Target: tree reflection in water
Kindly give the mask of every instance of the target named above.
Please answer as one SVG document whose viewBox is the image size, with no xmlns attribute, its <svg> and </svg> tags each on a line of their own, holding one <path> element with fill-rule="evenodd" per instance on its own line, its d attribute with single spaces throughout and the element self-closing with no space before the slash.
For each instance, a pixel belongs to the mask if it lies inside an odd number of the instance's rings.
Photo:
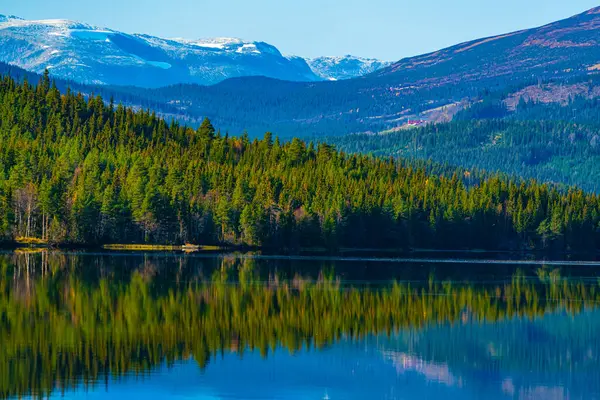
<svg viewBox="0 0 600 400">
<path fill-rule="evenodd" d="M 444 369 L 451 364 L 456 369 L 481 365 L 493 369 L 517 367 L 558 372 L 568 361 L 571 368 L 584 368 L 598 362 L 598 343 L 591 339 L 600 324 L 588 318 L 582 327 L 557 323 L 550 330 L 530 322 L 544 316 L 548 318 L 565 313 L 576 315 L 596 307 L 600 298 L 598 278 L 580 277 L 561 277 L 560 270 L 542 267 L 512 272 L 507 279 L 453 281 L 421 267 L 386 279 L 355 279 L 356 272 L 348 272 L 343 262 L 311 260 L 311 267 L 301 270 L 283 261 L 235 257 L 123 256 L 43 252 L 0 254 L 0 396 L 46 396 L 56 390 L 67 390 L 80 384 L 89 385 L 127 374 L 144 374 L 164 363 L 171 365 L 179 360 L 193 359 L 204 370 L 212 357 L 220 353 L 259 350 L 264 357 L 281 346 L 292 353 L 309 348 L 321 349 L 342 339 L 353 341 L 383 334 L 387 339 L 381 354 L 403 368 L 425 360 L 439 366 L 436 374 L 446 373 L 446 379 L 458 379 Z M 495 325 L 499 321 L 506 321 L 500 329 Z M 548 348 L 558 350 L 549 355 Z"/>
</svg>

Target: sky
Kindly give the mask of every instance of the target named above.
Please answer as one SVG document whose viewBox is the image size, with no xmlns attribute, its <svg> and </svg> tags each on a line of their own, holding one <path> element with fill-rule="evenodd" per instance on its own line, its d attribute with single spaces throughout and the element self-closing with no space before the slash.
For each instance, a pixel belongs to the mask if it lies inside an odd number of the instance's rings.
<svg viewBox="0 0 600 400">
<path fill-rule="evenodd" d="M 404 57 L 418 55 L 470 40 L 541 25 L 571 16 L 599 5 L 597 0 L 334 0 L 92 0 L 0 0 L 0 14 L 11 14 L 27 19 L 41 19 L 58 18 L 75 20 L 130 33 L 144 33 L 162 37 L 204 38 L 209 37 L 232 37 L 267 42 L 276 46 L 283 53 L 307 57 L 353 55 L 395 61 Z"/>
</svg>

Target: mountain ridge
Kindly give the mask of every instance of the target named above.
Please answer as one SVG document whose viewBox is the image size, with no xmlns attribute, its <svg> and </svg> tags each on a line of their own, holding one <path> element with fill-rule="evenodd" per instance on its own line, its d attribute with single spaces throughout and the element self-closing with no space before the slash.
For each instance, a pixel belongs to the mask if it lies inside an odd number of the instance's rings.
<svg viewBox="0 0 600 400">
<path fill-rule="evenodd" d="M 0 15 L 0 60 L 39 73 L 46 69 L 52 69 L 55 76 L 89 84 L 130 85 L 145 87 L 159 87 L 182 83 L 191 83 L 210 85 L 232 77 L 249 76 L 263 76 L 292 81 L 317 81 L 330 78 L 326 69 L 321 69 L 319 75 L 309 66 L 306 59 L 291 55 L 283 55 L 276 47 L 261 41 L 248 41 L 236 38 L 208 38 L 204 39 L 164 38 L 146 34 L 130 34 L 111 29 L 64 19 L 36 20 L 26 20 L 19 17 Z M 355 57 L 347 59 L 357 65 L 352 66 L 354 73 L 368 73 L 373 71 L 374 60 L 365 60 L 366 69 L 361 68 L 362 58 Z M 353 77 L 352 72 L 342 71 L 343 77 Z M 339 65 L 334 74 L 341 73 Z"/>
<path fill-rule="evenodd" d="M 422 69 L 429 67 L 438 67 L 444 64 L 455 66 L 461 62 L 464 57 L 472 53 L 484 61 L 488 55 L 484 50 L 502 51 L 502 42 L 516 45 L 508 48 L 511 53 L 507 55 L 517 60 L 523 52 L 538 48 L 551 50 L 565 48 L 575 48 L 598 47 L 600 41 L 597 34 L 593 34 L 586 37 L 586 32 L 594 31 L 600 28 L 600 6 L 591 9 L 567 18 L 540 26 L 472 40 L 464 42 L 432 52 L 402 59 L 395 63 L 374 73 L 377 76 L 391 75 L 405 72 L 418 66 Z M 539 51 L 534 55 L 538 57 L 521 58 L 521 62 L 526 63 L 518 67 L 535 68 L 552 66 L 562 59 L 551 59 L 558 56 L 558 52 L 551 51 L 549 55 Z M 497 74 L 506 73 L 506 65 L 497 63 L 493 65 Z M 470 79 L 479 75 L 471 75 L 461 78 Z M 572 63 L 580 59 L 568 59 Z M 485 64 L 479 67 L 492 67 Z M 540 64 L 541 59 L 545 64 Z M 588 67 L 594 66 L 588 63 Z M 566 60 L 563 55 L 562 61 Z"/>
</svg>

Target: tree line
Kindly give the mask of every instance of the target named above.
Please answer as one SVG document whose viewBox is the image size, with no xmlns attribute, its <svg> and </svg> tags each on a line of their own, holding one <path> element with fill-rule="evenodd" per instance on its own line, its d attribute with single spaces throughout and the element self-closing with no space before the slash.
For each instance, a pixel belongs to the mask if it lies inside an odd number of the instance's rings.
<svg viewBox="0 0 600 400">
<path fill-rule="evenodd" d="M 437 175 L 425 166 L 397 160 L 342 152 L 325 143 L 307 143 L 296 138 L 283 143 L 268 132 L 261 140 L 251 140 L 246 133 L 234 138 L 215 129 L 207 118 L 196 130 L 160 118 L 150 111 L 136 110 L 79 93 L 61 94 L 46 74 L 37 85 L 18 83 L 6 76 L 0 81 L 0 237 L 8 242 L 20 237 L 36 237 L 54 243 L 101 244 L 106 243 L 169 243 L 230 244 L 269 247 L 277 249 L 326 248 L 451 248 L 597 250 L 600 242 L 600 198 L 575 188 L 564 191 L 533 181 L 525 182 L 491 174 L 467 184 L 469 171 Z"/>
</svg>

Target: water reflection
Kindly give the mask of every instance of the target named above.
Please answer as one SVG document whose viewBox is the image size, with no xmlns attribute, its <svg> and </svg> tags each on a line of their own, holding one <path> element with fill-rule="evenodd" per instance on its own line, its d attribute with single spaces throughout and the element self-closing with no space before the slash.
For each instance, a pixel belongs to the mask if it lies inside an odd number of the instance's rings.
<svg viewBox="0 0 600 400">
<path fill-rule="evenodd" d="M 131 397 L 132 393 L 147 393 L 147 397 L 182 396 L 200 398 L 378 398 L 449 397 L 588 398 L 600 395 L 599 366 L 600 286 L 596 271 L 587 267 L 545 267 L 537 265 L 450 265 L 241 258 L 237 257 L 127 256 L 40 252 L 0 255 L 0 393 L 1 397 L 63 395 L 67 397 L 92 396 Z"/>
</svg>

